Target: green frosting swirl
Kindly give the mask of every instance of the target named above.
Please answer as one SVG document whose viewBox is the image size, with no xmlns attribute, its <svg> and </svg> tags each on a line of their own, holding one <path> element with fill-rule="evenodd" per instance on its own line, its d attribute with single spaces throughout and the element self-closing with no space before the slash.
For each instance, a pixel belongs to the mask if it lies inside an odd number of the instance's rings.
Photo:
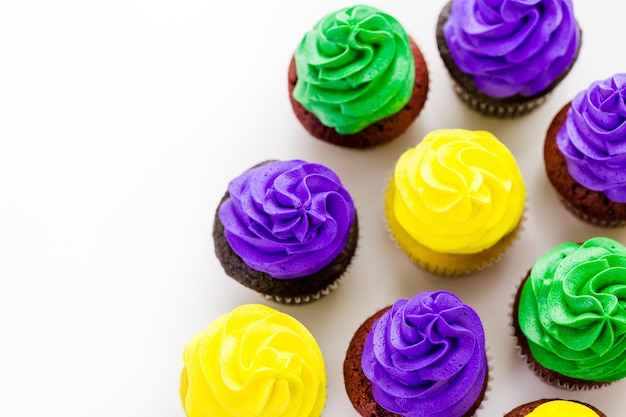
<svg viewBox="0 0 626 417">
<path fill-rule="evenodd" d="M 610 238 L 599 237 L 588 240 L 584 244 L 562 243 L 541 256 L 534 265 L 522 291 L 518 313 L 520 328 L 526 337 L 533 357 L 543 366 L 563 375 L 579 379 L 606 382 L 615 381 L 626 376 L 626 248 Z"/>
<path fill-rule="evenodd" d="M 304 37 L 294 54 L 298 79 L 292 96 L 325 125 L 334 128 L 339 134 L 353 134 L 373 123 L 398 112 L 411 98 L 415 76 L 414 63 L 408 36 L 403 28 L 396 19 L 370 6 L 354 6 L 329 14 L 318 22 Z"/>
</svg>

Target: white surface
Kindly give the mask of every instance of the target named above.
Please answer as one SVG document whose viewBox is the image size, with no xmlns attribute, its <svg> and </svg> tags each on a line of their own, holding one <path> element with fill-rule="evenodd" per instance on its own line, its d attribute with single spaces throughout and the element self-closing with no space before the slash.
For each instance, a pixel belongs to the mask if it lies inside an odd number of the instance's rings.
<svg viewBox="0 0 626 417">
<path fill-rule="evenodd" d="M 309 305 L 290 307 L 267 303 L 297 317 L 311 330 L 321 346 L 328 367 L 328 398 L 324 416 L 356 416 L 343 388 L 342 363 L 348 342 L 359 324 L 375 310 L 424 290 L 445 289 L 453 291 L 478 311 L 484 322 L 494 370 L 492 384 L 480 416 L 500 416 L 515 405 L 542 397 L 576 398 L 592 402 L 613 417 L 624 415 L 626 381 L 592 392 L 570 393 L 539 382 L 517 356 L 508 326 L 509 304 L 516 284 L 537 256 L 559 242 L 605 235 L 626 242 L 626 230 L 604 230 L 581 223 L 562 208 L 545 177 L 542 162 L 543 136 L 554 113 L 588 83 L 626 70 L 624 2 L 603 0 L 601 18 L 595 1 L 576 1 L 577 16 L 585 34 L 577 66 L 540 110 L 516 120 L 495 120 L 482 117 L 463 106 L 455 97 L 435 46 L 435 21 L 444 1 L 369 2 L 397 17 L 420 46 L 427 59 L 432 80 L 425 108 L 406 134 L 386 146 L 367 151 L 340 149 L 311 138 L 297 121 L 288 102 L 286 72 L 292 52 L 306 30 L 328 12 L 353 3 L 334 1 L 220 1 L 164 0 L 54 1 L 33 0 L 0 2 L 0 348 L 0 416 L 184 417 L 177 392 L 182 350 L 189 338 L 212 320 L 240 304 L 266 301 L 226 276 L 215 257 L 211 235 L 213 214 L 229 180 L 265 158 L 300 158 L 328 165 L 338 173 L 356 201 L 362 229 L 358 252 L 342 286 L 327 298 Z M 442 279 L 420 271 L 395 246 L 383 226 L 382 198 L 386 177 L 397 157 L 432 129 L 455 127 L 490 130 L 508 145 L 517 158 L 529 190 L 525 228 L 502 262 L 483 272 L 461 279 Z"/>
</svg>

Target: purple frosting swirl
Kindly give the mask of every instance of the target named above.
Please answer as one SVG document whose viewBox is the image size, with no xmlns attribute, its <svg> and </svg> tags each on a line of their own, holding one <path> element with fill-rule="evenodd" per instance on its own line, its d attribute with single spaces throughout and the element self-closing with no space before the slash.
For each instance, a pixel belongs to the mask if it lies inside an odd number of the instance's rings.
<svg viewBox="0 0 626 417">
<path fill-rule="evenodd" d="M 219 207 L 219 218 L 224 226 L 226 239 L 232 248 L 249 267 L 267 273 L 277 279 L 300 278 L 314 273 L 325 267 L 341 252 L 347 241 L 355 216 L 355 208 L 351 197 L 336 174 L 325 166 L 298 160 L 285 161 L 274 161 L 251 169 L 231 181 L 228 186 L 230 197 Z"/>
<path fill-rule="evenodd" d="M 557 145 L 565 157 L 570 175 L 582 185 L 591 190 L 604 192 L 610 200 L 621 203 L 626 203 L 626 74 L 617 74 L 606 80 L 595 82 L 587 89 L 580 92 L 573 99 L 564 124 L 557 134 Z"/>
<path fill-rule="evenodd" d="M 465 415 L 480 396 L 487 371 L 484 330 L 480 319 L 476 312 L 453 294 L 445 291 L 421 293 L 408 300 L 399 300 L 375 323 L 366 340 L 362 358 L 362 367 L 365 375 L 372 383 L 372 392 L 377 403 L 390 412 L 407 417 L 452 417 Z"/>
<path fill-rule="evenodd" d="M 571 0 L 453 0 L 450 16 L 443 27 L 444 35 L 453 59 L 460 70 L 472 76 L 478 89 L 491 97 L 504 98 L 518 94 L 522 96 L 531 96 L 543 91 L 563 73 L 573 61 L 580 43 L 580 32 L 573 13 L 573 5 Z"/>
</svg>

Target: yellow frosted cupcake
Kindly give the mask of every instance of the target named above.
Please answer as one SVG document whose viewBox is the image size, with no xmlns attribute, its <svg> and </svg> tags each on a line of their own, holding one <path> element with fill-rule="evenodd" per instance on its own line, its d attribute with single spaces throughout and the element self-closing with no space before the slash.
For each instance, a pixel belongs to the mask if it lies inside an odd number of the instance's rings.
<svg viewBox="0 0 626 417">
<path fill-rule="evenodd" d="M 554 399 L 542 399 L 526 403 L 518 406 L 504 415 L 504 417 L 594 417 L 607 417 L 604 413 L 594 406 L 585 402 L 573 400 L 564 400 L 556 398 Z"/>
<path fill-rule="evenodd" d="M 513 154 L 492 134 L 485 131 L 473 131 L 461 129 L 444 129 L 431 132 L 415 147 L 408 150 L 398 159 L 386 193 L 385 204 L 386 218 L 391 232 L 401 249 L 419 266 L 436 274 L 450 276 L 467 274 L 486 267 L 498 259 L 510 245 L 520 229 L 526 196 L 525 185 Z"/>
<path fill-rule="evenodd" d="M 206 329 L 196 334 L 185 347 L 183 355 L 184 364 L 180 384 L 180 393 L 184 410 L 188 417 L 319 417 L 324 407 L 326 398 L 326 382 L 325 363 L 318 345 L 309 331 L 294 318 L 264 305 L 245 304 L 214 320 Z"/>
</svg>

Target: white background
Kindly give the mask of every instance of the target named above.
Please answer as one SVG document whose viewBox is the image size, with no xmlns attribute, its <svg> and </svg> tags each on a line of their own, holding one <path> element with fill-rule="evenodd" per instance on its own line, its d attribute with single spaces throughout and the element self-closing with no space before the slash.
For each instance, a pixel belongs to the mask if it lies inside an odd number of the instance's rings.
<svg viewBox="0 0 626 417">
<path fill-rule="evenodd" d="M 325 357 L 328 373 L 328 397 L 324 416 L 357 416 L 345 394 L 341 367 L 348 342 L 359 324 L 377 309 L 425 290 L 450 289 L 478 311 L 484 322 L 493 365 L 491 388 L 479 416 L 500 416 L 517 404 L 543 397 L 576 398 L 594 403 L 612 417 L 625 415 L 624 381 L 592 392 L 566 392 L 538 381 L 517 355 L 509 328 L 509 307 L 515 287 L 537 256 L 557 243 L 603 235 L 626 242 L 626 230 L 606 230 L 583 224 L 563 209 L 545 177 L 541 146 L 551 118 L 573 95 L 595 81 L 626 70 L 624 3 L 618 0 L 576 1 L 578 19 L 584 33 L 582 51 L 572 72 L 539 111 L 515 120 L 493 120 L 474 113 L 457 100 L 436 49 L 435 22 L 444 0 L 376 1 L 369 2 L 398 18 L 424 51 L 432 78 L 425 108 L 406 134 L 386 146 L 367 151 L 342 149 L 311 138 L 294 117 L 287 96 L 287 65 L 304 32 L 326 13 L 353 4 L 340 1 L 238 1 L 194 0 L 0 1 L 0 416 L 183 417 L 178 391 L 184 344 L 211 321 L 242 303 L 266 303 L 300 319 L 316 337 Z M 271 158 L 298 158 L 325 164 L 337 172 L 356 201 L 362 233 L 357 254 L 342 286 L 324 300 L 293 308 L 272 303 L 225 276 L 214 254 L 211 234 L 214 212 L 229 180 L 256 163 Z M 434 128 L 489 129 L 515 153 L 529 192 L 524 230 L 500 263 L 481 273 L 458 279 L 439 278 L 419 270 L 398 250 L 384 227 L 382 202 L 386 179 L 397 157 Z"/>
</svg>

